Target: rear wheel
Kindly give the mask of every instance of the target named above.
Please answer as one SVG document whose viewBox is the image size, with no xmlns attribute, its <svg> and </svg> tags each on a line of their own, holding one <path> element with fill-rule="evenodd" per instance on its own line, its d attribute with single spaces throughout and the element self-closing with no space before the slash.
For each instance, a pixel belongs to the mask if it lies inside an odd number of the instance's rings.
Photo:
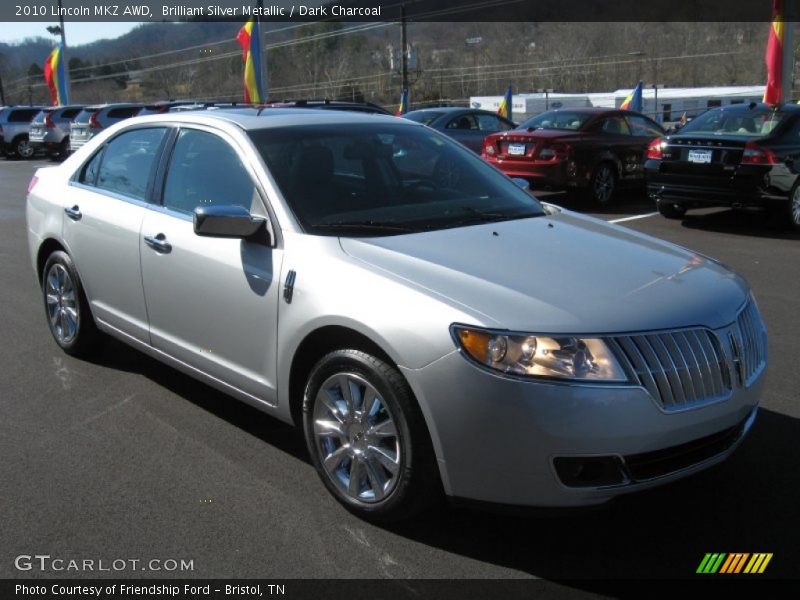
<svg viewBox="0 0 800 600">
<path fill-rule="evenodd" d="M 408 385 L 400 373 L 392 366 L 380 359 L 358 350 L 346 349 L 332 352 L 321 359 L 312 370 L 306 386 L 303 407 L 305 437 L 312 461 L 322 481 L 332 495 L 351 512 L 367 520 L 388 522 L 406 518 L 416 513 L 438 497 L 438 474 L 435 458 L 424 420 Z"/>
<path fill-rule="evenodd" d="M 24 159 L 29 159 L 33 157 L 35 151 L 33 146 L 30 143 L 26 134 L 15 139 L 12 145 L 14 154 L 19 158 Z"/>
<path fill-rule="evenodd" d="M 800 230 L 800 185 L 794 185 L 788 206 L 787 215 L 790 226 L 796 230 Z"/>
<path fill-rule="evenodd" d="M 50 255 L 45 264 L 42 281 L 43 300 L 49 328 L 56 342 L 66 353 L 76 356 L 86 355 L 92 350 L 97 340 L 98 332 L 92 316 L 79 279 L 69 255 L 62 251 L 56 251 Z"/>
<path fill-rule="evenodd" d="M 659 200 L 657 203 L 657 207 L 660 214 L 666 218 L 671 219 L 680 219 L 684 217 L 687 209 L 683 205 Z"/>
<path fill-rule="evenodd" d="M 595 170 L 590 181 L 589 192 L 592 200 L 599 205 L 607 205 L 612 201 L 616 192 L 617 184 L 617 175 L 615 167 L 610 162 L 603 162 L 598 165 Z"/>
</svg>

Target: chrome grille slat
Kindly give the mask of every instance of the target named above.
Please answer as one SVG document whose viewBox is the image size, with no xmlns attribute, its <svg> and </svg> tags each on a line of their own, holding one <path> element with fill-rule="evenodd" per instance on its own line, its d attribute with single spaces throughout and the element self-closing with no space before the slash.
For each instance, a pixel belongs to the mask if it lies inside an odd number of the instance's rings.
<svg viewBox="0 0 800 600">
<path fill-rule="evenodd" d="M 709 366 L 707 357 L 695 330 L 683 333 L 687 343 L 692 352 L 699 375 L 703 392 L 703 397 L 712 397 L 719 394 L 714 384 L 712 372 Z"/>
<path fill-rule="evenodd" d="M 616 337 L 614 339 L 639 382 L 665 410 L 677 410 L 724 399 L 731 391 L 730 379 L 727 373 L 727 365 L 718 339 L 712 331 L 701 328 L 663 332 L 658 332 Z"/>
<path fill-rule="evenodd" d="M 661 341 L 668 350 L 675 364 L 677 372 L 683 388 L 684 398 L 692 398 L 700 396 L 695 391 L 691 373 L 690 372 L 690 367 L 680 347 L 677 343 L 678 333 L 671 335 L 661 334 L 659 337 Z"/>
<path fill-rule="evenodd" d="M 750 385 L 766 364 L 766 355 L 765 334 L 761 318 L 756 305 L 751 298 L 737 316 L 737 324 L 741 345 L 741 357 L 745 386 Z"/>
<path fill-rule="evenodd" d="M 687 335 L 683 332 L 679 332 L 675 334 L 676 339 L 681 342 L 678 346 L 682 353 L 687 363 L 689 375 L 691 379 L 695 397 L 708 397 L 704 380 L 702 367 L 692 347 Z"/>
<path fill-rule="evenodd" d="M 645 336 L 638 336 L 633 339 L 639 349 L 646 358 L 646 363 L 643 368 L 649 368 L 655 377 L 659 387 L 661 400 L 664 405 L 670 405 L 674 404 L 674 398 L 669 380 L 666 374 L 666 370 L 657 356 L 652 346 Z"/>
</svg>

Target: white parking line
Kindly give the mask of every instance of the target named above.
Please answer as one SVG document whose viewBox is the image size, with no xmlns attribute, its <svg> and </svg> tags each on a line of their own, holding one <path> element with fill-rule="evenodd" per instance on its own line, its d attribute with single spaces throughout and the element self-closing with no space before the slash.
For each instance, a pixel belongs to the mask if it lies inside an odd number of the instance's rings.
<svg viewBox="0 0 800 600">
<path fill-rule="evenodd" d="M 653 212 L 645 214 L 611 220 L 608 222 L 612 223 L 619 223 L 636 220 L 651 217 L 660 214 L 657 212 Z"/>
</svg>

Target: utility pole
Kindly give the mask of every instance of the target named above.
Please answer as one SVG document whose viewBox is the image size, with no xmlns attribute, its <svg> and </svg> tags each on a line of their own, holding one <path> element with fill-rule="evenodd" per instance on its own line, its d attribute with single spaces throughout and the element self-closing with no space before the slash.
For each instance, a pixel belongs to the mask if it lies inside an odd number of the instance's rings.
<svg viewBox="0 0 800 600">
<path fill-rule="evenodd" d="M 404 3 L 400 8 L 401 28 L 401 71 L 402 89 L 407 90 L 409 85 L 408 80 L 408 63 L 407 40 L 407 29 L 405 9 Z"/>
<path fill-rule="evenodd" d="M 68 102 L 71 98 L 70 78 L 69 73 L 68 61 L 66 53 L 66 41 L 64 23 L 62 5 L 62 0 L 58 0 L 60 34 L 62 47 L 60 60 L 63 61 L 65 81 L 65 87 L 67 95 L 66 101 Z"/>
</svg>

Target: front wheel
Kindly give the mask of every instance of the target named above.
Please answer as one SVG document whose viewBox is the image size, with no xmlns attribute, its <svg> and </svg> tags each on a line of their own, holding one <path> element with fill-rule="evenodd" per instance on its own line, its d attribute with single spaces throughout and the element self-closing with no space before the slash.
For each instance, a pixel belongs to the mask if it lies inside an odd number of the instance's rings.
<svg viewBox="0 0 800 600">
<path fill-rule="evenodd" d="M 358 350 L 346 349 L 332 352 L 321 359 L 312 370 L 305 389 L 303 408 L 305 437 L 312 461 L 321 479 L 331 494 L 351 512 L 367 520 L 386 522 L 406 518 L 418 512 L 438 496 L 438 475 L 435 458 L 424 420 L 408 385 L 400 373 L 392 366 L 380 359 Z"/>
<path fill-rule="evenodd" d="M 683 218 L 686 212 L 686 207 L 679 204 L 662 201 L 658 201 L 657 206 L 659 213 L 666 218 L 671 219 L 679 219 Z"/>
<path fill-rule="evenodd" d="M 57 344 L 67 353 L 74 356 L 83 356 L 89 353 L 96 343 L 98 332 L 86 300 L 79 278 L 69 255 L 62 251 L 56 251 L 50 255 L 43 270 L 42 289 L 45 309 L 49 328 Z"/>
</svg>

